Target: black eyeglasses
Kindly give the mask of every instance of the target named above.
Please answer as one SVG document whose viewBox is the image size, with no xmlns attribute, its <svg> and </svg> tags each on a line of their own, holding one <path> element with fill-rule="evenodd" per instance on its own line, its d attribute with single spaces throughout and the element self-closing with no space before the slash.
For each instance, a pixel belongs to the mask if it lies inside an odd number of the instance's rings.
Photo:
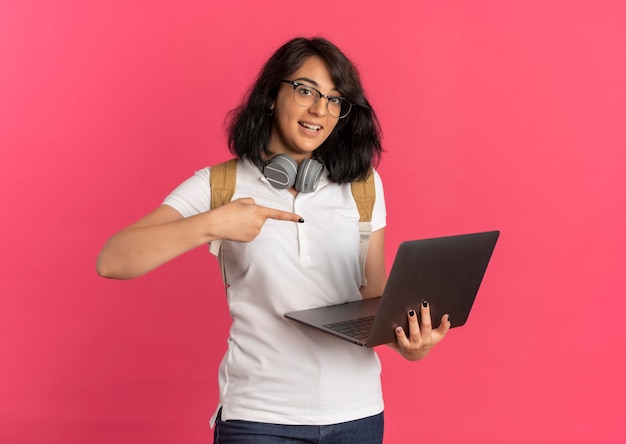
<svg viewBox="0 0 626 444">
<path fill-rule="evenodd" d="M 351 110 L 353 104 L 343 97 L 325 95 L 318 90 L 308 85 L 296 81 L 286 80 L 281 80 L 281 82 L 291 84 L 293 88 L 293 97 L 296 104 L 305 107 L 310 107 L 318 103 L 319 100 L 323 97 L 327 99 L 327 109 L 330 115 L 337 118 L 343 118 L 347 116 Z"/>
</svg>

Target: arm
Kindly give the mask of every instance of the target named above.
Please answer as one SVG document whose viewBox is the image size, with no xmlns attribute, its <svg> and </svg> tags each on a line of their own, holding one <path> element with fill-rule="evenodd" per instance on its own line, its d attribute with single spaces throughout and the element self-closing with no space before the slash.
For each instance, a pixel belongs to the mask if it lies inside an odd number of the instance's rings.
<svg viewBox="0 0 626 444">
<path fill-rule="evenodd" d="M 162 205 L 140 220 L 114 234 L 106 243 L 100 253 L 97 260 L 97 271 L 100 276 L 112 278 L 125 279 L 137 277 L 206 242 L 210 242 L 209 235 L 203 230 L 205 213 L 185 219 L 173 207 Z"/>
<path fill-rule="evenodd" d="M 268 218 L 297 222 L 304 222 L 299 215 L 256 205 L 251 197 L 233 201 L 217 209 L 184 218 L 172 207 L 164 204 L 137 222 L 118 232 L 111 237 L 100 252 L 97 262 L 97 271 L 100 276 L 121 279 L 128 279 L 143 275 L 185 252 L 217 239 L 224 239 L 247 242 L 255 238 Z"/>
<path fill-rule="evenodd" d="M 409 324 L 409 332 L 408 336 L 401 327 L 397 327 L 396 332 L 397 342 L 388 344 L 408 360 L 415 361 L 425 358 L 432 348 L 445 337 L 450 327 L 450 323 L 448 315 L 443 316 L 439 327 L 433 331 L 429 306 L 427 302 L 422 304 L 419 309 L 411 310 L 407 313 Z M 382 295 L 387 279 L 386 274 L 384 251 L 384 228 L 372 233 L 367 254 L 365 271 L 368 283 L 366 287 L 361 288 L 361 294 L 364 299 Z M 421 329 L 417 317 L 421 316 Z"/>
<path fill-rule="evenodd" d="M 417 361 L 427 356 L 432 348 L 445 337 L 450 327 L 449 315 L 443 315 L 439 328 L 433 330 L 429 306 L 427 302 L 422 304 L 419 309 L 410 310 L 407 314 L 409 323 L 409 335 L 405 333 L 402 327 L 397 327 L 396 332 L 397 342 L 387 344 L 392 348 L 396 350 L 409 361 Z M 367 255 L 365 271 L 368 283 L 366 287 L 361 288 L 361 294 L 364 299 L 382 295 L 387 280 L 386 273 L 384 251 L 384 228 L 372 233 Z M 417 317 L 421 316 L 421 329 Z"/>
</svg>

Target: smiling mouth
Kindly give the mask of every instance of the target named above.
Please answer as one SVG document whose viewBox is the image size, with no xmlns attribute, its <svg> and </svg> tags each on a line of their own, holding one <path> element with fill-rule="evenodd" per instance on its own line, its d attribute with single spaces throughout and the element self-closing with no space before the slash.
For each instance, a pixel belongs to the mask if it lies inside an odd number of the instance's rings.
<svg viewBox="0 0 626 444">
<path fill-rule="evenodd" d="M 317 132 L 323 128 L 319 125 L 316 125 L 305 122 L 299 122 L 300 126 L 311 132 Z"/>
</svg>

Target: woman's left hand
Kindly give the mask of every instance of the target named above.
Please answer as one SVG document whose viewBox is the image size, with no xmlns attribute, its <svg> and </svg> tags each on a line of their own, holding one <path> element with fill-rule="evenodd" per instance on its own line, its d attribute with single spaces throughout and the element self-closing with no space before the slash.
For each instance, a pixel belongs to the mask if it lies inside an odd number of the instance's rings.
<svg viewBox="0 0 626 444">
<path fill-rule="evenodd" d="M 432 324 L 429 304 L 425 301 L 420 308 L 421 328 L 417 318 L 418 314 L 415 310 L 411 310 L 407 313 L 409 326 L 409 334 L 407 336 L 402 327 L 398 326 L 395 331 L 398 342 L 388 344 L 393 348 L 400 352 L 407 360 L 416 361 L 426 357 L 434 345 L 441 341 L 445 336 L 450 328 L 450 321 L 448 315 L 442 316 L 441 323 L 437 329 L 432 329 Z"/>
</svg>

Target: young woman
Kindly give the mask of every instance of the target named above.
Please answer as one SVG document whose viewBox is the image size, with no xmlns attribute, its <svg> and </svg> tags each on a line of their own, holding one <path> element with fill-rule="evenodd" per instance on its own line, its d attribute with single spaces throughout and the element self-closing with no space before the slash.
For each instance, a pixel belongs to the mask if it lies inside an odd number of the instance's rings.
<svg viewBox="0 0 626 444">
<path fill-rule="evenodd" d="M 232 320 L 228 348 L 219 370 L 220 400 L 214 430 L 215 443 L 313 442 L 318 443 L 381 443 L 383 432 L 383 403 L 380 379 L 380 363 L 375 352 L 298 325 L 284 318 L 286 312 L 381 295 L 386 281 L 384 254 L 385 201 L 379 173 L 373 171 L 376 194 L 365 272 L 367 286 L 362 286 L 359 259 L 358 211 L 350 189 L 350 181 L 364 179 L 377 164 L 381 155 L 380 131 L 374 111 L 366 99 L 355 67 L 337 47 L 323 38 L 295 38 L 278 49 L 266 63 L 243 104 L 230 115 L 229 148 L 238 159 L 235 198 L 229 203 L 211 211 L 210 168 L 202 169 L 175 189 L 158 208 L 138 222 L 113 235 L 99 255 L 97 269 L 101 276 L 123 279 L 137 277 L 200 245 L 221 240 L 228 301 Z M 396 330 L 397 342 L 390 345 L 411 361 L 421 359 L 445 336 L 450 324 L 445 315 L 439 328 L 432 330 L 429 308 L 427 304 L 407 313 L 410 331 Z M 281 183 L 272 174 L 273 164 L 293 164 L 298 177 L 313 174 L 304 186 Z M 421 330 L 416 317 L 421 316 Z"/>
</svg>

